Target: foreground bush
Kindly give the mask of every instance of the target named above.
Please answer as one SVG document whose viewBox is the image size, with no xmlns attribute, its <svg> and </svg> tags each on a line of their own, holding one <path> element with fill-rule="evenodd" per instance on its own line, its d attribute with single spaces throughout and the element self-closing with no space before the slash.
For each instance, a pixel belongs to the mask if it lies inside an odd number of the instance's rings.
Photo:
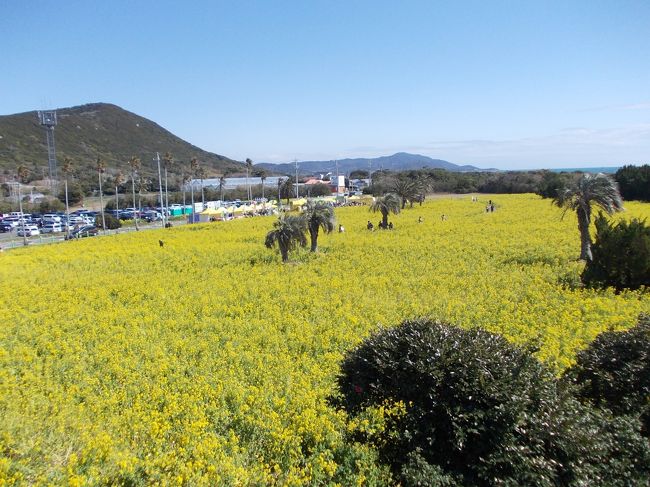
<svg viewBox="0 0 650 487">
<path fill-rule="evenodd" d="M 383 330 L 366 340 L 345 358 L 338 381 L 342 393 L 341 404 L 352 416 L 389 402 L 401 402 L 406 405 L 406 413 L 396 419 L 381 432 L 367 435 L 365 439 L 377 447 L 381 456 L 406 485 L 564 485 L 646 485 L 650 471 L 650 450 L 647 442 L 638 434 L 639 422 L 627 417 L 613 419 L 607 412 L 593 409 L 574 398 L 570 389 L 527 351 L 511 345 L 502 337 L 479 329 L 467 330 L 431 321 L 406 321 L 397 328 Z"/>
<path fill-rule="evenodd" d="M 121 228 L 122 224 L 120 220 L 112 215 L 108 213 L 104 213 L 104 219 L 106 228 L 111 230 Z M 98 228 L 102 228 L 102 219 L 101 215 L 97 215 L 95 220 L 95 224 Z"/>
<path fill-rule="evenodd" d="M 635 327 L 625 332 L 602 332 L 589 347 L 577 355 L 577 364 L 566 371 L 565 376 L 577 385 L 579 397 L 588 400 L 597 407 L 610 409 L 615 415 L 629 415 L 642 419 L 644 436 L 650 436 L 650 316 L 643 316 Z"/>
<path fill-rule="evenodd" d="M 632 219 L 630 222 L 622 221 L 615 225 L 608 222 L 602 214 L 595 220 L 596 230 L 595 242 L 592 247 L 592 260 L 588 261 L 581 278 L 585 284 L 590 286 L 605 287 L 611 286 L 618 290 L 629 289 L 638 289 L 643 286 L 650 286 L 650 226 L 646 225 L 645 220 Z"/>
</svg>

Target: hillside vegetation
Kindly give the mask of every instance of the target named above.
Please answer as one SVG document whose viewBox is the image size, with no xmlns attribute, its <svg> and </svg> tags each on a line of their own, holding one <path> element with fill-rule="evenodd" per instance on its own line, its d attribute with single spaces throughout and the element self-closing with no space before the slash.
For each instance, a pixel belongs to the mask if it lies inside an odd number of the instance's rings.
<svg viewBox="0 0 650 487">
<path fill-rule="evenodd" d="M 375 451 L 348 440 L 356 428 L 380 428 L 382 423 L 354 422 L 329 405 L 328 398 L 336 393 L 336 378 L 343 355 L 373 331 L 419 316 L 466 327 L 480 327 L 505 335 L 512 343 L 538 346 L 537 356 L 559 373 L 603 330 L 622 330 L 634 325 L 640 312 L 650 313 L 650 297 L 644 293 L 580 288 L 579 238 L 574 214 L 561 219 L 561 210 L 535 195 L 496 195 L 494 213 L 485 213 L 486 198 L 440 198 L 390 216 L 395 230 L 368 232 L 365 221 L 379 219 L 365 207 L 338 208 L 335 216 L 347 231 L 320 236 L 318 254 L 299 249 L 284 266 L 277 251 L 264 249 L 264 238 L 275 218 L 263 217 L 104 237 L 0 253 L 0 323 L 0 479 L 31 484 L 104 484 L 271 485 L 387 483 L 389 474 L 378 465 Z M 617 218 L 650 217 L 650 205 L 631 202 Z"/>
<path fill-rule="evenodd" d="M 212 173 L 222 173 L 226 171 L 243 171 L 243 165 L 226 157 L 205 151 L 179 138 L 152 121 L 111 104 L 95 103 L 57 110 L 58 124 L 55 129 L 57 159 L 60 167 L 65 156 L 71 158 L 77 172 L 82 178 L 85 173 L 94 174 L 95 162 L 98 156 L 105 161 L 110 172 L 122 171 L 128 173 L 127 161 L 133 156 L 140 157 L 144 175 L 158 174 L 153 160 L 156 152 L 170 152 L 177 161 L 184 161 L 188 167 L 190 158 L 195 157 Z M 31 172 L 31 179 L 41 179 L 48 166 L 46 138 L 44 129 L 39 125 L 37 111 L 31 111 L 14 115 L 0 116 L 0 171 L 5 175 L 14 175 L 19 165 L 25 165 Z"/>
</svg>

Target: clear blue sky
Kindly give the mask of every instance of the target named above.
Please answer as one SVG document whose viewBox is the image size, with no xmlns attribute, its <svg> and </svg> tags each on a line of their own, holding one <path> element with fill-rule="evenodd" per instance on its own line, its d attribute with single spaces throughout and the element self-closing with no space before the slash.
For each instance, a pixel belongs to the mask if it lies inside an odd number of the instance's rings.
<svg viewBox="0 0 650 487">
<path fill-rule="evenodd" d="M 507 168 L 564 167 L 650 163 L 650 0 L 523 1 L 238 1 L 0 1 L 0 114 L 69 106 L 99 101 L 112 103 L 153 120 L 196 146 L 237 159 L 273 162 L 387 155 L 399 151 L 419 153 L 461 164 Z"/>
</svg>

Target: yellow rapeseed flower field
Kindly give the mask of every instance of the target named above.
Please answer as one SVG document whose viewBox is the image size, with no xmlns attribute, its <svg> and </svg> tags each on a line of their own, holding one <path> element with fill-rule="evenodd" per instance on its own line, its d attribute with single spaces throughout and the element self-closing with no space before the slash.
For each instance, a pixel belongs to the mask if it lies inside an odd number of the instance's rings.
<svg viewBox="0 0 650 487">
<path fill-rule="evenodd" d="M 392 217 L 395 230 L 368 232 L 365 221 L 380 219 L 365 207 L 339 208 L 335 214 L 347 231 L 320 237 L 320 254 L 298 251 L 287 266 L 280 263 L 280 256 L 262 245 L 274 218 L 265 217 L 119 235 L 16 250 L 0 254 L 0 448 L 0 484 L 35 484 L 292 485 L 341 482 L 363 484 L 372 482 L 372 452 L 344 440 L 349 426 L 344 415 L 328 406 L 342 355 L 375 329 L 415 317 L 430 317 L 467 327 L 479 326 L 503 334 L 517 344 L 537 344 L 539 358 L 560 371 L 571 363 L 576 352 L 605 329 L 623 329 L 634 324 L 639 312 L 650 312 L 650 296 L 639 293 L 587 290 L 575 286 L 583 264 L 576 261 L 580 248 L 576 219 L 534 195 L 494 196 L 496 212 L 485 213 L 486 195 L 474 204 L 469 196 L 438 198 Z M 621 218 L 650 217 L 650 204 L 627 203 Z"/>
</svg>

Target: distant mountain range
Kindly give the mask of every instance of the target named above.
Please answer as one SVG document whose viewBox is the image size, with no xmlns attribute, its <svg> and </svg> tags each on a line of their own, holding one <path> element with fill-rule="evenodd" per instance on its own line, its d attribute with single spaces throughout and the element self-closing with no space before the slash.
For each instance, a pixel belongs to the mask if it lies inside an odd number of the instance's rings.
<svg viewBox="0 0 650 487">
<path fill-rule="evenodd" d="M 399 152 L 392 155 L 373 158 L 360 158 L 323 161 L 302 161 L 298 162 L 300 174 L 336 173 L 338 163 L 338 170 L 341 175 L 357 170 L 366 170 L 370 168 L 374 171 L 382 169 L 394 171 L 427 168 L 438 168 L 456 172 L 495 171 L 497 169 L 482 169 L 469 165 L 457 165 L 445 160 L 435 159 L 422 155 Z M 295 174 L 295 167 L 294 163 L 275 164 L 271 163 L 259 163 L 254 166 L 268 171 L 286 174 Z"/>
<path fill-rule="evenodd" d="M 127 161 L 133 156 L 140 157 L 143 174 L 157 175 L 157 167 L 153 159 L 157 150 L 161 156 L 166 152 L 170 152 L 178 163 L 183 162 L 186 170 L 192 157 L 197 157 L 210 174 L 220 174 L 225 171 L 242 173 L 246 167 L 241 163 L 220 155 L 205 151 L 181 139 L 152 121 L 111 104 L 94 103 L 75 107 L 57 109 L 58 123 L 54 129 L 57 158 L 60 167 L 65 157 L 70 157 L 77 173 L 81 176 L 94 173 L 95 161 L 99 157 L 105 161 L 108 171 L 112 173 L 118 170 L 129 172 Z M 43 171 L 47 172 L 48 162 L 45 130 L 40 126 L 36 110 L 12 115 L 0 116 L 0 170 L 8 176 L 13 175 L 20 164 L 25 165 L 39 180 Z M 172 171 L 181 173 L 180 164 L 176 164 Z"/>
</svg>

